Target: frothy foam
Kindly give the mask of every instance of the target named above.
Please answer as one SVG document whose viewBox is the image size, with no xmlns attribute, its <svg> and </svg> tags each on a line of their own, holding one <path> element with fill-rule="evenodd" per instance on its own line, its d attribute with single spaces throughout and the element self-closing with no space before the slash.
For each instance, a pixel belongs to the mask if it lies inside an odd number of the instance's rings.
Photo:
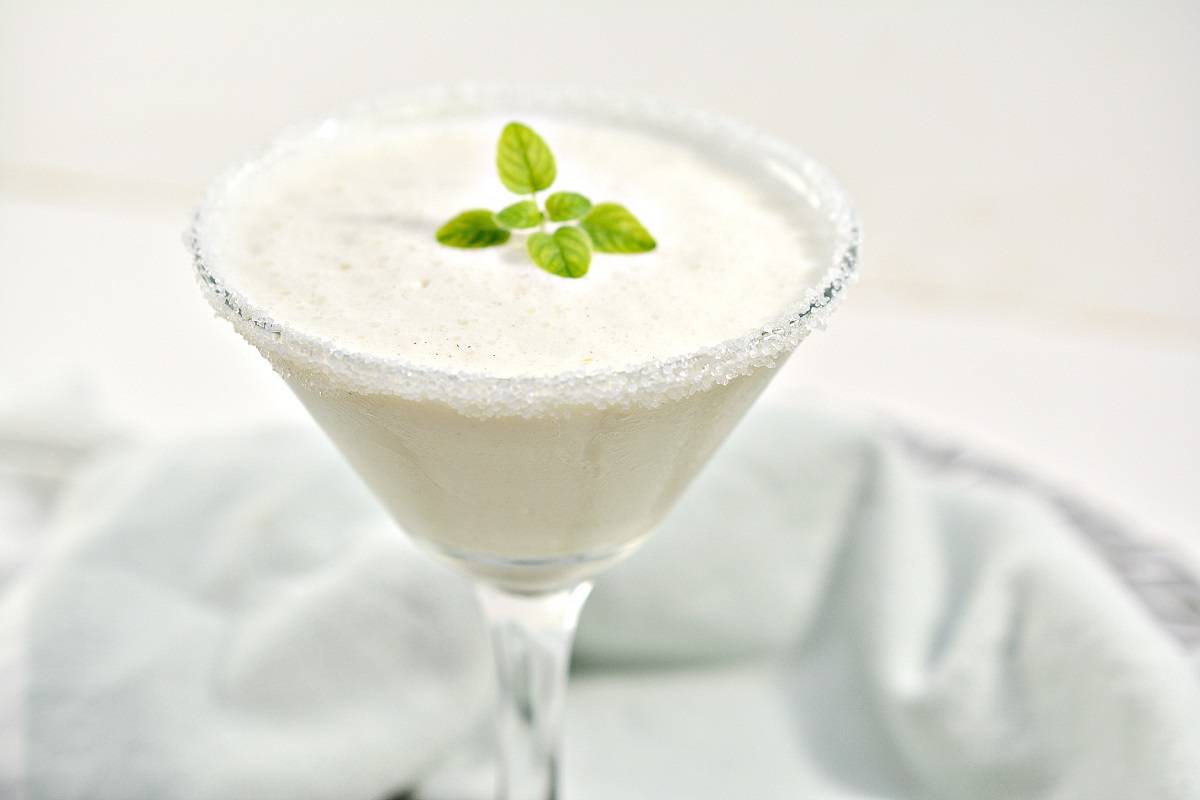
<svg viewBox="0 0 1200 800">
<path fill-rule="evenodd" d="M 527 113 L 518 116 L 544 134 L 559 158 L 558 188 L 627 204 L 661 243 L 653 254 L 595 256 L 589 276 L 573 281 L 546 274 L 529 262 L 520 233 L 499 249 L 458 250 L 437 244 L 432 234 L 442 221 L 467 207 L 501 207 L 515 199 L 496 180 L 493 163 L 495 138 L 509 115 L 475 113 L 452 118 L 395 120 L 364 113 L 291 141 L 217 184 L 200 213 L 193 234 L 198 270 L 218 308 L 277 363 L 333 377 L 342 388 L 440 400 L 471 413 L 539 413 L 547 404 L 648 405 L 698 391 L 775 361 L 817 323 L 852 271 L 857 234 L 848 206 L 817 167 L 739 128 L 712 123 L 676 137 L 670 125 L 631 127 L 628 120 L 582 121 L 565 114 Z"/>
<path fill-rule="evenodd" d="M 423 367 L 476 369 L 494 376 L 543 375 L 589 366 L 612 368 L 678 355 L 745 333 L 773 316 L 820 277 L 798 227 L 786 216 L 786 196 L 768 191 L 691 148 L 632 130 L 544 119 L 530 120 L 559 153 L 560 176 L 555 185 L 588 193 L 598 201 L 624 200 L 660 241 L 656 252 L 634 255 L 595 254 L 591 272 L 581 280 L 564 280 L 534 267 L 525 251 L 525 233 L 516 233 L 506 246 L 464 251 L 439 244 L 432 235 L 441 222 L 461 210 L 483 206 L 497 210 L 517 198 L 506 192 L 494 175 L 495 140 L 503 118 L 418 124 L 404 129 L 349 128 L 311 142 L 289 160 L 248 179 L 239 192 L 219 245 L 231 282 L 280 321 L 340 343 L 345 349 L 401 358 Z"/>
</svg>

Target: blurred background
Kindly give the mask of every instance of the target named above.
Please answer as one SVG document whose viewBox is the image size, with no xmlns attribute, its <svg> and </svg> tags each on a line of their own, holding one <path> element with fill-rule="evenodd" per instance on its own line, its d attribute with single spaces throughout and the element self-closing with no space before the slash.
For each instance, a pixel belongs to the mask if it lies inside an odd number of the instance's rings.
<svg viewBox="0 0 1200 800">
<path fill-rule="evenodd" d="M 1153 535 L 1200 540 L 1200 317 L 1194 308 L 1200 297 L 1200 6 L 1194 2 L 915 3 L 499 2 L 30 3 L 1 0 L 0 22 L 0 402 L 47 385 L 65 402 L 64 424 L 92 398 L 115 424 L 154 436 L 306 418 L 284 386 L 227 325 L 217 323 L 195 287 L 180 236 L 207 180 L 290 125 L 320 117 L 365 97 L 434 82 L 474 80 L 581 84 L 656 94 L 739 118 L 800 146 L 826 163 L 855 197 L 867 233 L 863 279 L 827 334 L 808 340 L 770 391 L 777 395 L 817 392 L 990 448 L 1096 500 Z"/>
</svg>

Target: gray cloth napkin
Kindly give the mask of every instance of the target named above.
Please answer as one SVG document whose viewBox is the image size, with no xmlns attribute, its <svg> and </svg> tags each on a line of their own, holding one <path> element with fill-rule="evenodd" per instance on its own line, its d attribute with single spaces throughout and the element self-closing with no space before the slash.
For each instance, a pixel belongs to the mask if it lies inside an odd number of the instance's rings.
<svg viewBox="0 0 1200 800">
<path fill-rule="evenodd" d="M 1185 650 L 1045 498 L 1020 486 L 931 470 L 876 422 L 822 407 L 762 407 L 754 409 L 645 549 L 601 578 L 583 617 L 569 702 L 565 779 L 568 798 L 593 798 L 1178 798 L 1200 798 L 1200 679 Z M 20 798 L 380 798 L 402 794 L 434 800 L 488 795 L 484 731 L 493 686 L 483 630 L 465 581 L 409 545 L 317 431 L 289 428 L 151 445 L 99 439 L 41 486 L 43 501 L 21 519 L 38 523 L 38 551 L 0 593 L 0 794 Z M 31 442 L 20 457 L 0 447 L 6 497 L 19 497 Z"/>
</svg>

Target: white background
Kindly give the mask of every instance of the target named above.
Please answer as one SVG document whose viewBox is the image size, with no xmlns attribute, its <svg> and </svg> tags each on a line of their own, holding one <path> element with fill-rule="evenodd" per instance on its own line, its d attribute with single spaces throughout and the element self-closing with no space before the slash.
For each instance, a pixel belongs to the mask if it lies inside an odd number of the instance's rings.
<svg viewBox="0 0 1200 800">
<path fill-rule="evenodd" d="M 0 0 L 0 402 L 47 377 L 80 376 L 98 388 L 116 419 L 156 434 L 303 417 L 294 400 L 253 351 L 212 318 L 192 282 L 180 235 L 207 179 L 287 126 L 340 108 L 360 98 L 431 82 L 478 80 L 573 83 L 649 92 L 737 116 L 801 146 L 827 163 L 855 196 L 868 236 L 863 278 L 829 332 L 806 342 L 771 392 L 778 396 L 813 391 L 876 407 L 998 451 L 1092 497 L 1151 534 L 1200 538 L 1200 188 L 1200 9 L 1195 2 L 972 4 L 959 3 L 623 2 L 169 3 L 24 3 Z"/>
</svg>

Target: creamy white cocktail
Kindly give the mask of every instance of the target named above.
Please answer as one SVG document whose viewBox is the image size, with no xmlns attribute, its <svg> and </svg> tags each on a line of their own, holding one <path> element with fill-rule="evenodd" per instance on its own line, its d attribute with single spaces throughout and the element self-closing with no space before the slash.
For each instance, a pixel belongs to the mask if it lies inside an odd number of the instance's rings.
<svg viewBox="0 0 1200 800">
<path fill-rule="evenodd" d="M 332 355 L 351 353 L 444 374 L 444 383 L 410 388 L 399 373 L 394 384 L 348 379 L 284 347 L 267 355 L 408 533 L 456 557 L 473 557 L 516 580 L 554 581 L 553 562 L 572 575 L 583 562 L 612 557 L 650 531 L 761 389 L 781 353 L 728 365 L 701 362 L 691 374 L 631 376 L 614 386 L 611 375 L 698 353 L 772 324 L 826 276 L 808 229 L 795 223 L 802 199 L 778 177 L 695 143 L 682 143 L 651 129 L 534 114 L 530 120 L 563 156 L 557 182 L 587 188 L 594 196 L 627 196 L 661 245 L 633 257 L 598 257 L 586 278 L 567 281 L 533 267 L 518 249 L 460 250 L 441 246 L 432 235 L 440 220 L 467 204 L 507 199 L 489 164 L 503 118 L 484 115 L 391 125 L 369 115 L 320 128 L 234 180 L 205 225 L 215 276 L 283 327 L 328 343 Z M 551 378 L 541 391 L 521 395 L 501 382 Z M 456 384 L 475 375 L 495 384 L 465 397 Z M 543 568 L 503 570 L 503 561 Z"/>
<path fill-rule="evenodd" d="M 634 257 L 599 257 L 586 278 L 567 281 L 532 267 L 517 249 L 460 250 L 441 246 L 432 235 L 441 220 L 466 204 L 504 205 L 508 195 L 491 172 L 495 137 L 506 119 L 482 109 L 433 119 L 399 119 L 367 111 L 287 141 L 225 182 L 207 205 L 198 230 L 204 241 L 204 274 L 220 288 L 219 307 L 248 331 L 407 531 L 454 556 L 545 567 L 569 557 L 573 565 L 614 555 L 649 532 L 759 391 L 800 330 L 794 315 L 821 301 L 829 275 L 828 233 L 810 224 L 811 200 L 784 163 L 752 159 L 733 142 L 675 135 L 662 125 L 542 113 L 525 116 L 561 153 L 558 185 L 585 187 L 593 197 L 626 197 L 661 244 Z M 773 338 L 773 347 L 737 340 L 756 335 Z M 555 576 L 543 568 L 527 578 L 543 583 Z"/>
<path fill-rule="evenodd" d="M 556 748 L 571 635 L 593 574 L 633 549 L 655 526 L 802 338 L 821 324 L 856 268 L 858 229 L 844 196 L 815 162 L 735 124 L 634 99 L 584 94 L 462 89 L 382 102 L 292 137 L 217 181 L 198 212 L 189 238 L 199 278 L 212 305 L 267 357 L 406 531 L 473 575 L 495 645 L 501 698 L 500 796 L 512 800 L 556 798 Z"/>
</svg>

